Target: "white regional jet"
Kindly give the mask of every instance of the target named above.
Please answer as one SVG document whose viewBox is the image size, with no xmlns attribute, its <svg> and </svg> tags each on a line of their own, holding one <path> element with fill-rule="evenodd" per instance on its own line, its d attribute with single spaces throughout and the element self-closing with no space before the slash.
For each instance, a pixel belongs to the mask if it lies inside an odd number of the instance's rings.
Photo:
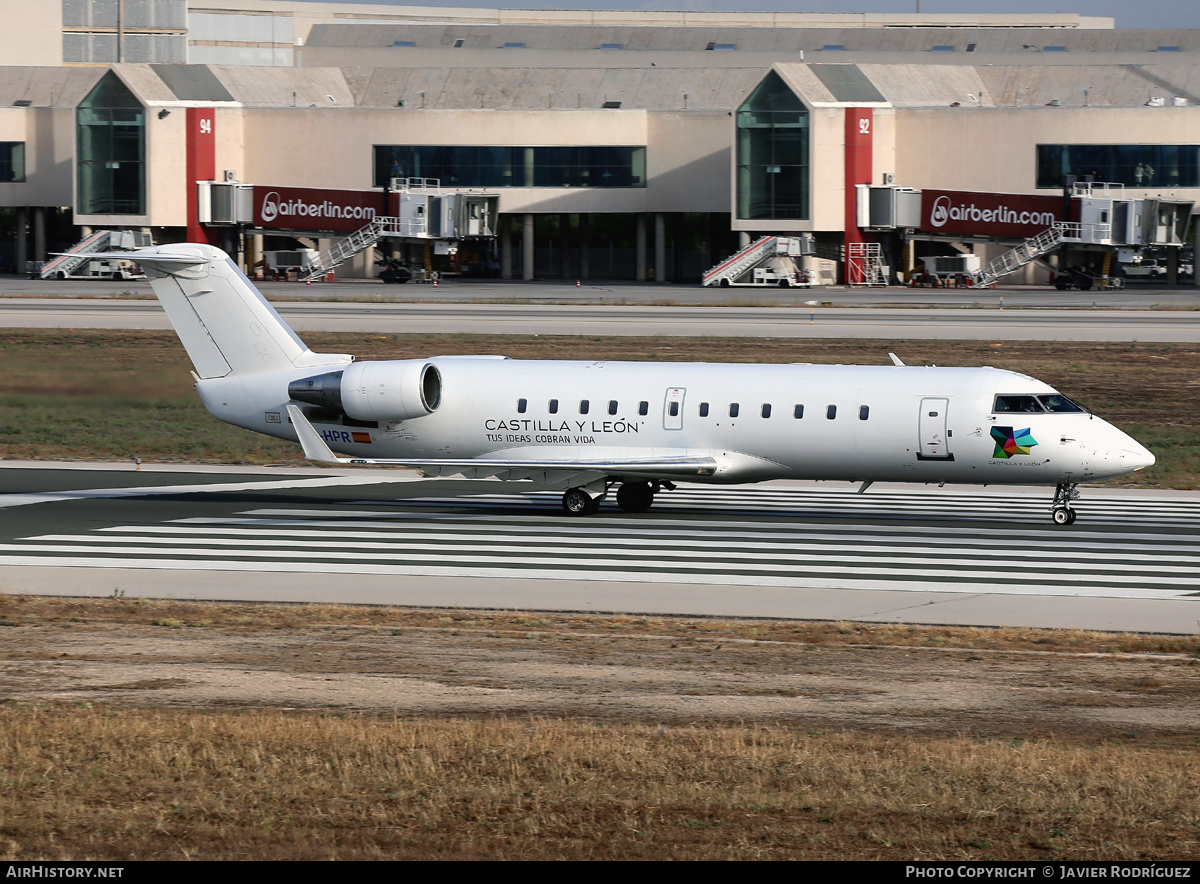
<svg viewBox="0 0 1200 884">
<path fill-rule="evenodd" d="M 209 245 L 177 244 L 121 254 L 143 266 L 195 367 L 196 387 L 207 410 L 224 422 L 302 444 L 306 458 L 329 463 L 405 465 L 435 475 L 534 480 L 544 487 L 561 488 L 563 509 L 574 515 L 592 514 L 615 485 L 617 505 L 628 513 L 646 511 L 657 493 L 682 481 L 729 485 L 780 478 L 862 482 L 860 492 L 876 481 L 987 484 L 1054 484 L 1053 521 L 1061 525 L 1075 521 L 1076 483 L 1128 474 L 1154 464 L 1155 457 L 1132 438 L 1035 378 L 994 368 L 905 367 L 898 358 L 886 366 L 715 364 L 521 361 L 499 356 L 454 356 L 358 363 L 350 355 L 313 353 L 223 251 Z"/>
</svg>

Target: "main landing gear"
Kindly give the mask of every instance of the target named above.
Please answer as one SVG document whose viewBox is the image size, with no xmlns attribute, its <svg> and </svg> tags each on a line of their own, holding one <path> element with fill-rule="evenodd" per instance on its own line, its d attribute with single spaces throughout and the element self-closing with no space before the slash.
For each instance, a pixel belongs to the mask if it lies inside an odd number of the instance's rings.
<svg viewBox="0 0 1200 884">
<path fill-rule="evenodd" d="M 1071 502 L 1079 498 L 1076 483 L 1061 483 L 1056 486 L 1055 496 L 1052 505 L 1052 517 L 1055 525 L 1069 525 L 1075 522 L 1077 514 L 1071 506 Z"/>
<path fill-rule="evenodd" d="M 652 506 L 655 494 L 662 489 L 673 490 L 675 486 L 668 482 L 633 481 L 635 482 L 621 482 L 616 494 L 616 502 L 622 511 L 633 513 L 645 512 Z M 582 488 L 570 488 L 563 494 L 562 503 L 563 510 L 572 516 L 581 516 L 590 515 L 596 512 L 601 501 L 607 497 L 609 489 L 617 482 L 610 481 L 606 483 L 604 492 L 594 497 Z"/>
<path fill-rule="evenodd" d="M 564 494 L 562 500 L 562 506 L 565 512 L 574 516 L 592 515 L 597 510 L 603 494 L 594 498 L 581 488 L 570 488 Z"/>
</svg>

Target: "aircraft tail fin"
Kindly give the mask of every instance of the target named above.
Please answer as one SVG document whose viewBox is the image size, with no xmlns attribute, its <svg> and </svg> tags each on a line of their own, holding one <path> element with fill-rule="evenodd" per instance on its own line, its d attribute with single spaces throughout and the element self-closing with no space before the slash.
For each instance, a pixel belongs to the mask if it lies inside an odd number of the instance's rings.
<svg viewBox="0 0 1200 884">
<path fill-rule="evenodd" d="M 153 288 L 190 357 L 200 379 L 276 371 L 291 368 L 305 368 L 347 364 L 353 359 L 349 355 L 312 353 L 226 253 L 211 245 L 187 243 L 161 246 L 120 253 L 123 258 L 135 261 L 145 270 Z"/>
</svg>

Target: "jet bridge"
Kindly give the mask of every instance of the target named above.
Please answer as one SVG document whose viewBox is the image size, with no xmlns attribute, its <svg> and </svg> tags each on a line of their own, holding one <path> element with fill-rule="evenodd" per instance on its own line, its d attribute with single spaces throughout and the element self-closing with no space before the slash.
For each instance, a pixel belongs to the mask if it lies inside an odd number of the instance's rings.
<svg viewBox="0 0 1200 884">
<path fill-rule="evenodd" d="M 1071 198 L 1080 221 L 1060 222 L 994 259 L 973 277 L 973 285 L 987 286 L 1046 253 L 1065 245 L 1077 245 L 1105 251 L 1105 264 L 1102 276 L 1107 280 L 1114 247 L 1137 249 L 1149 246 L 1180 246 L 1184 243 L 1193 205 L 1191 201 L 1157 198 L 1132 199 L 1125 196 L 1123 185 L 1086 182 L 1073 185 Z"/>
<path fill-rule="evenodd" d="M 1046 254 L 1066 246 L 1106 254 L 1100 278 L 1107 281 L 1116 248 L 1136 250 L 1151 246 L 1179 247 L 1184 243 L 1194 202 L 1160 197 L 1128 198 L 1122 184 L 1078 182 L 1063 196 L 932 191 L 919 191 L 890 184 L 882 186 L 858 185 L 858 223 L 861 228 L 879 231 L 919 231 L 941 237 L 983 242 L 1025 235 L 1026 239 L 978 269 L 966 269 L 961 275 L 975 286 L 988 286 Z M 1034 222 L 1048 225 L 1039 231 Z"/>
<path fill-rule="evenodd" d="M 490 239 L 496 236 L 498 215 L 499 195 L 486 193 L 443 191 L 437 179 L 412 178 L 402 179 L 392 179 L 392 190 L 398 201 L 398 213 L 394 216 L 377 216 L 368 223 L 319 254 L 316 260 L 305 268 L 301 277 L 306 281 L 313 281 L 321 278 L 346 261 L 385 238 L 458 242 L 464 239 Z"/>
</svg>

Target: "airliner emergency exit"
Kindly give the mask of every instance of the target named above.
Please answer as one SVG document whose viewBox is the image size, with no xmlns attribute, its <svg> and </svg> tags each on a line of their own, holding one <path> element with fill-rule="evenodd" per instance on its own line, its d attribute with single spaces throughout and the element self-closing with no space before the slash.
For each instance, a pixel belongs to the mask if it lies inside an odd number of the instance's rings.
<svg viewBox="0 0 1200 884">
<path fill-rule="evenodd" d="M 1132 438 L 1047 385 L 1023 374 L 998 369 L 906 366 L 893 355 L 891 365 L 872 366 L 645 363 L 513 360 L 502 356 L 451 356 L 357 363 L 350 355 L 313 353 L 223 251 L 208 245 L 176 244 L 121 254 L 142 265 L 195 367 L 196 388 L 206 408 L 221 421 L 301 444 L 308 459 L 329 463 L 402 465 L 439 475 L 525 480 L 563 491 L 562 506 L 570 515 L 592 514 L 614 488 L 617 505 L 626 512 L 645 512 L 657 494 L 682 482 L 733 484 L 784 478 L 852 481 L 864 492 L 872 482 L 1054 485 L 1051 514 L 1056 525 L 1074 523 L 1078 483 L 1128 474 L 1154 464 L 1155 457 Z"/>
</svg>

